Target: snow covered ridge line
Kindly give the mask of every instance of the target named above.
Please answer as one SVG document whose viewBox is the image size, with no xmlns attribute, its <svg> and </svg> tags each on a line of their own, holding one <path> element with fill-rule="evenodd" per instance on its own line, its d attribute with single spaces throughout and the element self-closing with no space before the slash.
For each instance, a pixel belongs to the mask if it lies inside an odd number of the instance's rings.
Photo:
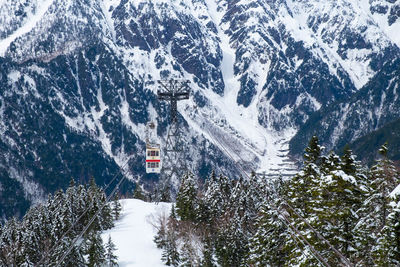
<svg viewBox="0 0 400 267">
<path fill-rule="evenodd" d="M 7 118 L 1 131 L 18 146 L 14 151 L 23 151 L 26 143 L 30 154 L 34 155 L 39 167 L 27 166 L 33 170 L 32 180 L 36 181 L 55 176 L 45 166 L 61 164 L 67 168 L 65 176 L 70 176 L 81 162 L 67 160 L 78 154 L 90 165 L 94 163 L 93 171 L 109 166 L 108 173 L 114 173 L 114 162 L 120 167 L 130 155 L 138 176 L 142 175 L 143 125 L 154 118 L 160 122 L 161 132 L 167 128 L 165 110 L 156 103 L 155 91 L 144 83 L 176 76 L 192 81 L 193 97 L 178 109 L 188 123 L 187 140 L 194 140 L 187 154 L 195 164 L 194 169 L 204 173 L 214 167 L 234 178 L 237 174 L 220 143 L 236 154 L 238 159 L 252 163 L 250 170 L 272 172 L 291 169 L 287 143 L 311 113 L 335 99 L 348 97 L 356 88 L 345 69 L 338 76 L 330 67 L 339 69 L 341 61 L 347 62 L 362 81 L 367 80 L 368 54 L 382 43 L 372 43 L 373 49 L 369 49 L 368 29 L 359 36 L 359 26 L 379 28 L 374 25 L 361 25 L 366 19 L 351 21 L 351 16 L 344 18 L 352 23 L 337 24 L 346 14 L 341 8 L 352 9 L 348 1 L 295 1 L 290 5 L 284 5 L 290 1 L 158 0 L 114 0 L 80 1 L 62 0 L 41 2 L 37 0 L 6 0 L 16 6 L 26 3 L 40 5 L 40 9 L 27 12 L 27 17 L 1 38 L 11 35 L 27 25 L 28 32 L 19 36 L 8 46 L 5 60 L 19 63 L 6 68 L 1 68 L 0 87 L 5 88 L 3 114 L 13 113 L 7 102 L 26 103 L 26 107 L 18 110 L 18 116 Z M 46 125 L 57 125 L 57 135 L 52 128 L 45 138 L 41 128 L 25 123 L 25 119 L 33 117 Z M 52 146 L 61 153 L 55 163 L 40 155 L 41 147 L 46 149 Z M 64 51 L 65 44 L 80 39 L 85 45 L 68 54 Z M 12 159 L 21 167 L 26 159 L 16 152 Z M 26 141 L 18 138 L 19 128 L 30 133 Z M 346 41 L 339 54 L 338 38 Z M 31 94 L 31 84 L 36 84 L 37 97 Z M 57 185 L 62 185 L 66 178 L 60 173 Z M 36 66 L 25 67 L 30 64 L 39 64 L 41 71 L 30 70 Z M 98 156 L 88 155 L 88 146 L 92 147 Z M 107 179 L 108 175 L 100 170 L 97 177 Z M 150 105 L 155 107 L 155 116 L 151 118 Z M 3 149 L 5 154 L 14 149 L 11 145 Z M 199 115 L 189 116 L 194 109 L 200 110 Z M 324 8 L 335 4 L 335 12 Z M 28 142 L 33 139 L 44 141 L 34 144 Z M 40 186 L 47 190 L 48 184 L 44 181 Z M 387 53 L 387 57 L 396 57 L 397 53 Z M 77 132 L 80 138 L 76 145 L 74 140 Z M 20 74 L 6 77 L 17 70 Z M 88 145 L 80 150 L 82 142 Z M 54 136 L 51 143 L 45 141 Z M 39 10 L 45 14 L 40 18 Z M 365 13 L 355 12 L 361 17 Z M 383 54 L 384 47 L 378 47 Z M 300 30 L 298 20 L 302 20 Z"/>
<path fill-rule="evenodd" d="M 43 1 L 37 1 L 41 3 L 34 14 L 32 13 L 28 15 L 28 19 L 26 19 L 26 23 L 19 28 L 6 38 L 2 40 L 0 40 L 0 56 L 4 56 L 11 43 L 17 39 L 17 38 L 22 36 L 25 34 L 30 32 L 40 21 L 46 13 L 55 0 L 47 0 Z M 0 3 L 0 7 L 1 5 L 3 3 Z"/>
</svg>

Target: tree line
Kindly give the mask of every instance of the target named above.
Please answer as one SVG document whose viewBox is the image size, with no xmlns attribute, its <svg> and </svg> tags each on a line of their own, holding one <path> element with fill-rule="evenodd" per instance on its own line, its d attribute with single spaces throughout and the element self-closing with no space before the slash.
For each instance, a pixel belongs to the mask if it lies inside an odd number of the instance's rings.
<svg viewBox="0 0 400 267">
<path fill-rule="evenodd" d="M 113 254 L 116 248 L 110 237 L 104 245 L 99 232 L 114 227 L 114 220 L 118 219 L 121 209 L 119 202 L 106 203 L 106 196 L 103 190 L 98 187 L 92 177 L 89 186 L 76 185 L 72 179 L 70 185 L 65 191 L 60 190 L 48 198 L 46 202 L 31 207 L 21 221 L 14 218 L 9 220 L 0 227 L 0 266 L 22 266 L 26 267 L 33 266 L 117 266 L 117 257 Z M 83 236 L 74 245 L 73 240 L 80 235 L 93 217 L 95 219 Z M 69 255 L 63 255 L 71 248 Z"/>
<path fill-rule="evenodd" d="M 325 154 L 315 135 L 305 150 L 303 166 L 295 176 L 289 179 L 267 179 L 254 173 L 245 178 L 231 179 L 223 175 L 217 175 L 213 172 L 203 185 L 199 185 L 198 180 L 190 173 L 185 174 L 182 178 L 176 201 L 169 216 L 159 220 L 155 242 L 158 247 L 162 249 L 162 259 L 165 264 L 172 266 L 319 266 L 400 266 L 400 189 L 396 188 L 400 183 L 400 175 L 394 164 L 387 156 L 388 147 L 385 143 L 379 150 L 379 158 L 372 167 L 363 166 L 347 146 L 344 150 L 343 155 L 339 156 L 332 152 Z"/>
</svg>

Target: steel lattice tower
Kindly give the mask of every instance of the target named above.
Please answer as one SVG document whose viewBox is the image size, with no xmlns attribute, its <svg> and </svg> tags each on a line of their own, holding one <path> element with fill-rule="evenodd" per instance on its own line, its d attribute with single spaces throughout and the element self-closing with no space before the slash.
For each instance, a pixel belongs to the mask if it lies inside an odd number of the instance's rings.
<svg viewBox="0 0 400 267">
<path fill-rule="evenodd" d="M 170 80 L 163 80 L 157 81 L 162 88 L 157 93 L 159 100 L 170 101 L 170 126 L 168 130 L 167 138 L 164 153 L 165 155 L 162 166 L 162 181 L 164 186 L 171 186 L 172 182 L 177 182 L 186 169 L 186 161 L 184 157 L 185 145 L 182 134 L 182 128 L 180 127 L 178 117 L 177 102 L 183 100 L 189 99 L 190 90 L 189 85 L 190 81 L 186 80 L 184 81 L 172 79 Z"/>
</svg>

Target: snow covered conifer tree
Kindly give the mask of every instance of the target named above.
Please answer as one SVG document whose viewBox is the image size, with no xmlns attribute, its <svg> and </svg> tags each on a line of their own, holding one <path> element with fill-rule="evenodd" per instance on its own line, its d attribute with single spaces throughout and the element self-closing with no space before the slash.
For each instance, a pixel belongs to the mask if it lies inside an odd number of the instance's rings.
<svg viewBox="0 0 400 267">
<path fill-rule="evenodd" d="M 346 145 L 344 149 L 343 155 L 341 158 L 341 168 L 346 174 L 351 175 L 355 175 L 357 171 L 360 167 L 356 160 L 355 161 L 355 156 L 352 152 L 350 148 Z"/>
<path fill-rule="evenodd" d="M 105 250 L 105 262 L 107 267 L 113 267 L 118 266 L 117 260 L 118 258 L 114 253 L 115 249 L 116 251 L 116 247 L 115 245 L 112 241 L 111 236 L 109 236 L 108 241 L 106 244 Z"/>
<path fill-rule="evenodd" d="M 107 198 L 104 192 L 101 192 L 99 195 L 100 205 L 101 211 L 99 220 L 101 224 L 101 228 L 102 230 L 111 229 L 114 225 L 114 220 L 113 211 L 111 206 L 109 202 L 107 202 Z"/>
<path fill-rule="evenodd" d="M 229 205 L 232 191 L 232 184 L 227 177 L 222 175 L 218 176 L 216 176 L 213 172 L 207 183 L 206 191 L 203 198 L 205 204 L 208 208 L 210 217 L 211 215 L 210 221 L 216 220 L 222 213 L 226 211 Z"/>
<path fill-rule="evenodd" d="M 340 157 L 337 155 L 332 151 L 331 151 L 325 159 L 321 167 L 321 171 L 323 174 L 327 174 L 331 172 L 331 171 L 338 170 L 340 166 Z"/>
<path fill-rule="evenodd" d="M 319 166 L 321 165 L 322 161 L 321 155 L 324 148 L 319 145 L 319 141 L 318 137 L 314 135 L 310 140 L 308 146 L 305 150 L 305 154 L 303 156 L 305 160 L 305 165 L 313 163 Z"/>
<path fill-rule="evenodd" d="M 177 243 L 177 239 L 176 232 L 169 229 L 166 233 L 165 244 L 162 254 L 162 259 L 164 263 L 168 266 L 179 266 L 180 260 L 180 256 L 178 250 Z"/>
<path fill-rule="evenodd" d="M 321 242 L 304 221 L 305 220 L 312 222 L 314 227 L 318 229 L 321 225 L 318 215 L 322 206 L 322 192 L 320 187 L 321 179 L 323 173 L 322 169 L 326 163 L 326 159 L 321 155 L 323 148 L 319 145 L 317 136 L 313 136 L 310 141 L 309 145 L 305 150 L 304 158 L 305 160 L 302 170 L 287 183 L 285 184 L 284 189 L 285 199 L 290 206 L 286 210 L 290 215 L 294 224 L 302 236 L 307 237 L 308 241 L 313 247 L 321 247 Z M 303 253 L 297 248 L 296 241 L 297 240 L 289 239 L 285 245 L 285 249 L 288 254 L 289 264 L 294 265 L 298 264 L 309 265 L 313 265 L 318 264 L 314 257 L 310 254 L 305 254 L 310 256 L 308 257 L 300 257 Z"/>
<path fill-rule="evenodd" d="M 375 192 L 373 196 L 376 204 L 379 209 L 378 214 L 379 228 L 381 229 L 386 223 L 388 198 L 393 189 L 399 184 L 399 178 L 397 170 L 392 161 L 387 158 L 387 150 L 388 152 L 387 142 L 380 148 L 379 153 L 382 157 L 371 169 L 371 178 L 372 182 L 371 187 Z"/>
<path fill-rule="evenodd" d="M 359 245 L 357 249 L 358 258 L 360 258 L 360 264 L 371 266 L 375 264 L 377 247 L 377 240 L 382 234 L 381 232 L 387 223 L 390 208 L 389 205 L 390 202 L 389 195 L 392 192 L 396 185 L 400 183 L 399 179 L 399 175 L 392 161 L 387 158 L 387 152 L 388 148 L 386 143 L 378 150 L 381 157 L 374 166 L 371 167 L 368 177 L 369 184 L 366 185 L 368 192 L 367 196 L 360 209 L 358 212 L 360 219 L 355 228 L 357 242 Z"/>
<path fill-rule="evenodd" d="M 20 266 L 24 262 L 25 258 L 23 254 L 23 234 L 15 218 L 11 218 L 6 224 L 3 229 L 0 251 L 0 258 L 2 265 L 7 266 Z"/>
<path fill-rule="evenodd" d="M 322 159 L 321 152 L 323 148 L 318 143 L 318 138 L 314 135 L 305 151 L 304 158 L 305 159 L 304 166 L 300 172 L 294 177 L 289 182 L 285 187 L 287 200 L 291 205 L 292 207 L 296 208 L 299 213 L 306 217 L 315 213 L 314 209 L 317 207 L 320 193 L 319 187 L 321 175 L 321 171 Z"/>
<path fill-rule="evenodd" d="M 289 237 L 285 226 L 279 217 L 280 216 L 277 210 L 271 208 L 268 202 L 264 202 L 263 206 L 257 226 L 257 231 L 250 241 L 250 248 L 248 262 L 251 266 L 282 266 L 285 264 L 286 258 L 285 244 Z"/>
<path fill-rule="evenodd" d="M 121 203 L 119 201 L 119 195 L 117 194 L 116 193 L 113 201 L 112 210 L 112 214 L 115 220 L 118 220 L 120 216 L 122 208 Z"/>
<path fill-rule="evenodd" d="M 183 177 L 181 183 L 176 200 L 176 211 L 182 221 L 195 221 L 197 216 L 196 217 L 197 205 L 197 184 L 192 173 L 186 173 Z"/>
<path fill-rule="evenodd" d="M 105 251 L 102 240 L 99 233 L 95 231 L 91 231 L 86 242 L 86 255 L 88 256 L 87 265 L 87 266 L 92 267 L 102 266 L 106 259 L 105 258 Z"/>
<path fill-rule="evenodd" d="M 201 266 L 204 267 L 215 267 L 215 263 L 213 257 L 213 247 L 210 238 L 205 238 L 203 241 L 203 245 L 204 243 L 202 254 L 203 254 L 203 258 L 201 262 Z"/>
<path fill-rule="evenodd" d="M 347 174 L 341 170 L 335 170 L 327 175 L 322 176 L 321 188 L 322 192 L 321 209 L 318 213 L 318 224 L 313 225 L 322 233 L 332 246 L 333 246 L 343 254 L 346 258 L 350 259 L 353 255 L 355 248 L 355 239 L 353 230 L 358 221 L 358 217 L 356 213 L 360 206 L 362 201 L 360 190 L 357 183 L 356 177 Z M 328 248 L 325 254 L 327 262 L 333 265 L 338 265 L 341 263 L 335 254 L 334 256 Z"/>
<path fill-rule="evenodd" d="M 236 214 L 228 221 L 223 224 L 218 225 L 219 229 L 216 239 L 215 248 L 216 256 L 218 260 L 217 262 L 222 266 L 241 266 L 245 263 L 248 252 L 248 239 L 245 232 L 242 229 L 240 217 Z"/>
<path fill-rule="evenodd" d="M 191 241 L 192 241 L 190 237 L 189 236 L 185 236 L 183 240 L 183 245 L 180 251 L 180 262 L 179 266 L 184 267 L 200 266 L 200 260 L 196 252 L 197 252 Z"/>
<path fill-rule="evenodd" d="M 400 192 L 396 192 L 392 197 L 388 207 L 389 207 L 386 225 L 378 235 L 378 240 L 376 248 L 374 249 L 375 263 L 381 266 L 387 265 L 394 266 L 400 266 L 400 196 Z"/>
<path fill-rule="evenodd" d="M 59 265 L 61 266 L 72 267 L 76 266 L 77 267 L 82 267 L 87 265 L 83 256 L 83 249 L 82 249 L 76 245 L 74 245 L 68 255 L 66 255 L 63 261 L 61 261 L 62 257 L 63 257 L 65 252 L 69 249 L 72 244 L 72 238 L 71 238 L 67 236 L 61 240 L 60 240 L 58 245 L 55 249 L 52 254 L 48 255 L 49 260 L 48 265 L 53 266 Z"/>
<path fill-rule="evenodd" d="M 141 187 L 138 183 L 135 183 L 135 188 L 133 194 L 133 198 L 138 199 L 145 201 L 146 201 L 146 196 L 145 196 Z"/>
</svg>

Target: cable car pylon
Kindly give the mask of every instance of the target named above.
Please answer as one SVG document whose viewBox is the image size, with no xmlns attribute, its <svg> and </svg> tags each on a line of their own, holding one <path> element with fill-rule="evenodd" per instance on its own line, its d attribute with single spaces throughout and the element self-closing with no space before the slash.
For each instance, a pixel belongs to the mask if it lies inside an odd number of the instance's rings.
<svg viewBox="0 0 400 267">
<path fill-rule="evenodd" d="M 186 170 L 186 161 L 184 157 L 185 143 L 183 139 L 182 128 L 179 123 L 178 116 L 178 110 L 177 105 L 178 101 L 189 99 L 190 91 L 189 80 L 183 80 L 172 79 L 168 80 L 159 80 L 158 83 L 161 87 L 157 92 L 158 99 L 164 101 L 170 101 L 170 126 L 168 130 L 165 147 L 165 151 L 163 153 L 164 157 L 161 171 L 160 184 L 160 190 L 172 190 L 171 185 L 177 185 L 181 176 Z M 161 195 L 161 201 L 163 201 L 162 197 Z"/>
</svg>

